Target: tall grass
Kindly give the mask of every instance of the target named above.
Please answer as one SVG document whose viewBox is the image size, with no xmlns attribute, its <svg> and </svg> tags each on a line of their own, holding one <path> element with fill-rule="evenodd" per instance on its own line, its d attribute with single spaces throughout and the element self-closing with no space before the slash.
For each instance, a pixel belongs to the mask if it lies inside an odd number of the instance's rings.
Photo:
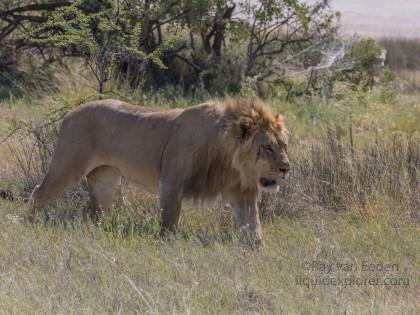
<svg viewBox="0 0 420 315">
<path fill-rule="evenodd" d="M 339 110 L 330 104 L 314 104 L 309 108 L 301 108 L 302 104 L 288 105 L 271 100 L 274 107 L 286 109 L 286 117 L 290 114 L 293 128 L 290 143 L 290 157 L 293 166 L 290 180 L 283 184 L 281 193 L 277 196 L 265 195 L 261 204 L 263 218 L 269 222 L 276 214 L 295 214 L 310 209 L 358 212 L 371 217 L 378 215 L 371 209 L 385 208 L 389 211 L 393 206 L 398 205 L 397 213 L 410 212 L 414 219 L 418 220 L 418 211 L 409 211 L 418 209 L 419 202 L 420 136 L 415 126 L 419 123 L 419 118 L 412 117 L 413 113 L 412 105 L 378 103 L 378 97 L 374 96 L 360 98 L 353 95 L 348 99 L 338 102 Z M 10 174 L 22 198 L 27 198 L 36 183 L 40 182 L 49 165 L 58 128 L 61 118 L 70 105 L 49 111 L 44 120 L 38 123 L 23 121 L 15 127 L 13 135 L 5 144 L 5 161 L 9 166 Z M 118 193 L 118 206 L 127 209 L 141 209 L 144 198 L 136 199 L 134 190 L 128 185 L 124 185 L 125 194 Z M 83 181 L 72 193 L 63 195 L 67 198 L 78 200 L 87 194 Z M 139 225 L 144 218 L 148 217 L 145 213 L 152 208 L 149 203 L 141 215 L 130 214 L 130 218 L 135 218 L 133 225 Z M 179 104 L 184 107 L 192 101 L 184 99 Z M 161 100 L 162 107 L 168 107 L 168 100 Z M 157 95 L 152 103 L 160 102 Z"/>
<path fill-rule="evenodd" d="M 418 105 L 419 96 L 384 98 L 375 92 L 371 94 L 344 94 L 332 103 L 314 99 L 309 102 L 286 103 L 278 100 L 267 101 L 277 110 L 284 113 L 291 131 L 289 153 L 292 166 L 290 178 L 282 183 L 280 193 L 276 195 L 264 194 L 260 203 L 265 243 L 259 250 L 254 250 L 240 241 L 235 231 L 232 215 L 217 205 L 198 206 L 184 203 L 178 235 L 164 239 L 159 236 L 159 213 L 156 209 L 156 196 L 139 193 L 125 183 L 117 194 L 113 209 L 104 215 L 97 226 L 81 221 L 81 212 L 87 201 L 87 193 L 83 183 L 45 207 L 41 224 L 28 225 L 23 222 L 26 205 L 23 201 L 35 183 L 41 179 L 49 162 L 63 105 L 76 104 L 92 96 L 91 91 L 71 85 L 65 87 L 60 94 L 31 100 L 31 106 L 26 106 L 22 100 L 0 103 L 3 127 L 6 122 L 19 121 L 18 131 L 0 146 L 0 188 L 9 185 L 19 198 L 13 203 L 0 200 L 0 313 L 139 314 L 314 314 L 338 313 L 355 314 L 415 314 L 419 308 L 418 234 L 420 221 L 420 143 Z M 302 277 L 317 278 L 327 276 L 392 278 L 400 281 L 398 285 L 304 285 L 297 283 Z M 189 106 L 194 100 L 178 97 L 175 92 L 170 100 L 163 94 L 143 98 L 143 102 L 167 108 Z M 354 272 L 337 271 L 327 274 L 316 268 L 308 269 L 303 265 L 306 261 L 325 263 L 353 263 L 360 267 Z M 399 271 L 366 273 L 360 269 L 364 261 L 376 264 L 383 262 L 396 263 Z M 0 139 L 11 131 L 1 128 Z M 32 119 L 21 120 L 26 115 Z"/>
</svg>

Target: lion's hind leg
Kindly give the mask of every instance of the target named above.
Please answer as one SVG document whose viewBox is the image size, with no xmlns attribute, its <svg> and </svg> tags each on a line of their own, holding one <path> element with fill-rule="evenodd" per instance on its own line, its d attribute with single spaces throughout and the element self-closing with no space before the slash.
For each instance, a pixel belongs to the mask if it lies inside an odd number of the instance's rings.
<svg viewBox="0 0 420 315">
<path fill-rule="evenodd" d="M 53 199 L 71 187 L 77 184 L 77 183 L 83 175 L 79 177 L 80 176 L 58 176 L 52 175 L 50 171 L 45 177 L 43 181 L 40 185 L 36 185 L 33 191 L 29 200 L 29 205 L 28 218 L 30 222 L 34 221 L 36 214 L 47 202 Z"/>
<path fill-rule="evenodd" d="M 34 221 L 37 211 L 45 205 L 49 201 L 77 184 L 82 177 L 85 176 L 89 169 L 89 165 L 88 161 L 66 156 L 66 159 L 60 159 L 54 158 L 48 171 L 41 184 L 36 186 L 33 191 L 29 200 L 29 206 L 28 217 L 29 221 Z"/>
<path fill-rule="evenodd" d="M 100 166 L 91 171 L 87 176 L 87 180 L 90 197 L 90 201 L 88 206 L 84 213 L 84 217 L 85 221 L 89 217 L 95 223 L 98 219 L 100 214 L 107 211 L 111 207 L 113 200 L 114 193 L 117 188 L 121 182 L 121 175 L 120 171 L 116 168 L 109 166 Z"/>
</svg>

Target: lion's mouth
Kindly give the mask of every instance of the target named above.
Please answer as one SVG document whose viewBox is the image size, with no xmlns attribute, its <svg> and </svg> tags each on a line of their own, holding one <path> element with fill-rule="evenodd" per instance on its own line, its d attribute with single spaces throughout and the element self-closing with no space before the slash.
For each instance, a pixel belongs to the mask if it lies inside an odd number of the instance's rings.
<svg viewBox="0 0 420 315">
<path fill-rule="evenodd" d="M 268 188 L 273 186 L 277 186 L 278 185 L 276 181 L 274 180 L 270 180 L 266 178 L 262 177 L 260 179 L 260 183 L 262 187 Z"/>
<path fill-rule="evenodd" d="M 275 193 L 279 191 L 279 186 L 276 180 L 270 180 L 266 178 L 262 177 L 260 179 L 260 183 L 262 187 L 262 190 L 266 192 Z"/>
</svg>

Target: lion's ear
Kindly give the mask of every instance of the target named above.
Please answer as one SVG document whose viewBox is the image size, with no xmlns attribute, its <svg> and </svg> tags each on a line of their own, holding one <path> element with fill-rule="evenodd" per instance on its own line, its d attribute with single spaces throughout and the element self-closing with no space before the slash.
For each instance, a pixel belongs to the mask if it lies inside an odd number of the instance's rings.
<svg viewBox="0 0 420 315">
<path fill-rule="evenodd" d="M 283 124 L 284 122 L 284 117 L 280 114 L 276 114 L 275 119 L 276 117 L 276 121 L 280 124 Z"/>
<path fill-rule="evenodd" d="M 251 135 L 255 128 L 255 124 L 253 120 L 251 118 L 247 117 L 241 117 L 237 123 L 235 129 L 236 135 L 240 140 L 244 140 L 248 138 Z"/>
</svg>

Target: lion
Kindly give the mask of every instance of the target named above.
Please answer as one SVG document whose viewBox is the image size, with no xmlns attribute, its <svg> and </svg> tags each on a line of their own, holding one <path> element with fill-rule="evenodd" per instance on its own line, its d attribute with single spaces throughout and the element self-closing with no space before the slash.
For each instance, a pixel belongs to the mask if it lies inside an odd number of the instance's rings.
<svg viewBox="0 0 420 315">
<path fill-rule="evenodd" d="M 90 198 L 90 207 L 84 212 L 84 216 L 96 217 L 110 208 L 114 193 L 123 177 L 149 192 L 158 192 L 158 208 L 162 213 L 162 226 L 163 230 L 176 231 L 183 199 L 206 200 L 221 197 L 226 204 L 230 204 L 238 227 L 250 230 L 256 242 L 262 242 L 262 232 L 257 203 L 262 190 L 278 191 L 278 186 L 291 168 L 287 154 L 287 137 L 283 116 L 274 113 L 259 99 L 227 98 L 221 101 L 212 101 L 183 109 L 159 109 L 135 105 L 111 99 L 93 101 L 80 106 L 66 114 L 62 122 L 52 160 L 42 184 L 36 186 L 31 197 L 32 203 L 30 216 L 35 215 L 37 210 L 50 200 L 76 184 L 82 178 L 86 176 Z"/>
</svg>

